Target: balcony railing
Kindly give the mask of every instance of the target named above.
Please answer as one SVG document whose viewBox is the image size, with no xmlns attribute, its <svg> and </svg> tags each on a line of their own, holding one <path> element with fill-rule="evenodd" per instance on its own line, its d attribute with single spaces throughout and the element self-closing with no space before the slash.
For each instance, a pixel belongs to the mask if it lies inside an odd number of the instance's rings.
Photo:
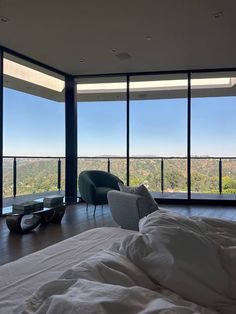
<svg viewBox="0 0 236 314">
<path fill-rule="evenodd" d="M 43 192 L 43 190 L 47 190 L 42 182 L 43 180 L 49 185 L 51 185 L 50 190 L 62 190 L 62 168 L 61 163 L 64 158 L 58 157 L 47 157 L 25 156 L 3 156 L 3 183 L 4 197 L 15 196 L 30 193 Z M 41 174 L 42 175 L 38 183 L 38 187 L 34 187 L 35 180 L 37 180 L 37 176 Z M 46 181 L 51 174 L 56 182 L 46 182 Z M 22 186 L 22 177 L 26 176 L 26 182 L 24 182 L 24 186 Z M 36 191 L 39 189 L 40 181 L 42 185 L 42 191 Z"/>
<path fill-rule="evenodd" d="M 4 181 L 4 189 L 5 187 L 4 197 L 8 197 L 34 193 L 56 190 L 60 191 L 64 189 L 64 185 L 65 173 L 64 169 L 65 157 L 59 157 L 11 156 L 4 156 Z M 146 179 L 151 191 L 168 192 L 174 192 L 187 193 L 187 157 L 130 157 L 130 181 L 131 185 L 143 183 Z M 191 189 L 193 193 L 200 193 L 217 194 L 227 193 L 236 194 L 236 157 L 191 157 L 191 176 L 192 180 Z M 111 157 L 78 157 L 78 172 L 88 169 L 97 169 L 112 172 L 126 182 L 126 157 Z M 27 171 L 27 182 L 21 182 L 22 172 Z M 44 171 L 39 180 L 37 174 Z M 227 190 L 223 188 L 223 177 L 224 183 L 228 188 Z M 37 186 L 33 186 L 37 180 Z M 47 186 L 43 185 L 47 181 Z M 39 163 L 35 163 L 38 159 Z"/>
</svg>

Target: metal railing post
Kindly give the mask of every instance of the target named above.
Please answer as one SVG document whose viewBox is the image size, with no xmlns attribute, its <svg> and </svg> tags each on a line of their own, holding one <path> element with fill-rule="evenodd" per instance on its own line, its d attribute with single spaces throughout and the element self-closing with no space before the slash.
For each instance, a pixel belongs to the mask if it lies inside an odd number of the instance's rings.
<svg viewBox="0 0 236 314">
<path fill-rule="evenodd" d="M 219 162 L 219 193 L 222 194 L 222 160 L 220 157 Z"/>
<path fill-rule="evenodd" d="M 59 157 L 58 162 L 58 168 L 57 166 L 58 170 L 58 182 L 57 186 L 59 191 L 61 190 L 61 160 Z"/>
<path fill-rule="evenodd" d="M 110 172 L 110 158 L 108 158 L 108 159 L 107 162 L 108 160 L 107 166 L 107 170 L 109 174 Z"/>
<path fill-rule="evenodd" d="M 161 190 L 163 194 L 164 191 L 164 160 L 162 157 L 161 162 Z"/>
<path fill-rule="evenodd" d="M 17 191 L 17 162 L 16 157 L 14 157 L 13 164 L 13 196 L 16 197 Z"/>
</svg>

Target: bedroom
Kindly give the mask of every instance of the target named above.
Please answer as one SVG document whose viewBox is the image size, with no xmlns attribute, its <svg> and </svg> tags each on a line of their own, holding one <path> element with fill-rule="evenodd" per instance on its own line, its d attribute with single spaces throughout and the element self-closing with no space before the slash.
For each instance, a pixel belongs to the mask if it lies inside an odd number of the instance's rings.
<svg viewBox="0 0 236 314">
<path fill-rule="evenodd" d="M 73 1 L 69 4 L 63 1 L 32 3 L 27 2 L 3 1 L 1 5 L 1 26 L 0 31 L 1 57 L 3 61 L 1 94 L 2 122 L 1 173 L 1 200 L 3 205 L 25 194 L 35 199 L 35 193 L 49 191 L 47 184 L 52 185 L 53 193 L 65 190 L 66 203 L 74 203 L 77 198 L 77 185 L 79 170 L 93 167 L 114 173 L 129 185 L 137 185 L 144 183 L 158 200 L 170 208 L 180 208 L 184 211 L 201 208 L 211 205 L 213 215 L 233 219 L 235 207 L 226 207 L 235 204 L 234 142 L 235 52 L 234 36 L 235 24 L 234 13 L 235 5 L 233 1 L 182 1 L 178 4 L 171 1 L 146 1 L 116 2 L 112 1 L 88 2 Z M 92 214 L 93 208 L 89 209 L 89 219 L 86 220 L 86 209 L 82 204 L 78 214 L 63 217 L 62 226 L 67 226 L 64 233 L 59 230 L 54 242 L 60 241 L 87 229 L 112 223 L 109 209 L 104 206 L 104 212 L 98 207 L 94 221 Z M 30 235 L 19 236 L 15 242 L 5 226 L 5 218 L 1 218 L 3 238 L 8 240 L 5 244 L 5 254 L 11 260 L 53 244 L 50 238 L 50 226 L 33 239 L 32 251 Z M 57 173 L 52 180 L 41 180 L 50 167 Z M 22 183 L 22 169 L 26 169 L 29 175 Z M 82 223 L 70 232 L 73 220 Z M 59 137 L 59 153 L 52 148 Z M 10 166 L 8 176 L 4 176 L 6 172 L 6 160 Z M 41 109 L 40 114 L 32 110 L 36 106 Z M 43 156 L 41 148 L 47 146 Z M 22 244 L 22 253 L 17 252 Z M 38 129 L 41 137 L 36 137 Z M 24 109 L 27 113 L 22 119 Z M 12 102 L 13 95 L 17 101 Z"/>
</svg>

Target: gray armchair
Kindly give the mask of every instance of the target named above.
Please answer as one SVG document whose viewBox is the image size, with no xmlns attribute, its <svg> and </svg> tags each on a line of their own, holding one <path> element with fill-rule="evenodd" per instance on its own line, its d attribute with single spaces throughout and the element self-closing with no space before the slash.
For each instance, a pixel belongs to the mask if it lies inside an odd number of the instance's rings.
<svg viewBox="0 0 236 314">
<path fill-rule="evenodd" d="M 91 170 L 87 171 L 80 172 L 79 179 L 79 191 L 82 198 L 87 204 L 87 210 L 88 208 L 88 204 L 94 204 L 94 214 L 95 216 L 96 206 L 99 205 L 107 204 L 107 193 L 112 190 L 119 190 L 118 183 L 119 182 L 123 183 L 119 178 L 112 174 L 104 171 L 95 170 Z"/>
<path fill-rule="evenodd" d="M 145 198 L 139 195 L 118 191 L 109 191 L 107 196 L 109 205 L 114 221 L 120 226 L 125 229 L 138 230 L 139 224 L 139 220 L 150 213 L 150 211 L 147 207 L 147 202 Z"/>
</svg>

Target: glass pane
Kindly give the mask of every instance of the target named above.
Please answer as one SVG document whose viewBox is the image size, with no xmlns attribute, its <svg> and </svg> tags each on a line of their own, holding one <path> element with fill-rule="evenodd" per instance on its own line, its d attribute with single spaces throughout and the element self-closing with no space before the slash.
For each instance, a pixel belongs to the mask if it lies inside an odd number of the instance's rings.
<svg viewBox="0 0 236 314">
<path fill-rule="evenodd" d="M 61 158 L 61 190 L 64 191 L 65 191 L 65 158 Z"/>
<path fill-rule="evenodd" d="M 165 198 L 173 197 L 175 191 L 175 198 L 183 198 L 187 197 L 187 186 L 186 182 L 187 178 L 186 162 L 187 124 L 187 80 L 186 75 L 149 75 L 147 76 L 132 76 L 130 82 L 130 156 L 136 159 L 131 159 L 130 170 L 130 183 L 134 185 L 143 183 L 147 185 L 151 191 L 160 192 L 155 195 L 156 197 Z M 161 159 L 164 158 L 163 174 L 161 171 Z M 182 156 L 183 160 L 171 160 L 175 157 L 178 158 Z"/>
<path fill-rule="evenodd" d="M 193 197 L 201 197 L 201 195 L 194 195 L 197 193 L 208 193 L 215 194 L 219 193 L 219 174 L 218 170 L 219 168 L 219 164 L 218 160 L 206 158 L 192 158 L 191 165 L 191 185 L 192 189 Z"/>
<path fill-rule="evenodd" d="M 51 191 L 57 191 L 57 160 L 55 159 L 25 158 L 17 159 L 17 195 L 33 194 L 37 193 L 41 193 Z"/>
<path fill-rule="evenodd" d="M 108 163 L 107 159 L 101 158 L 78 158 L 78 173 L 79 173 L 86 170 L 98 170 L 107 171 L 108 167 Z"/>
<path fill-rule="evenodd" d="M 87 78 L 79 79 L 77 83 L 78 125 L 78 172 L 85 170 L 101 170 L 108 171 L 108 167 L 111 172 L 125 181 L 126 161 L 126 77 L 100 77 L 98 78 Z M 110 158 L 110 168 L 108 164 L 108 158 Z"/>
<path fill-rule="evenodd" d="M 57 182 L 58 178 L 57 167 L 57 163 L 58 157 L 65 157 L 65 125 L 64 78 L 57 75 L 45 69 L 8 54 L 4 54 L 4 80 L 3 141 L 3 148 L 4 156 L 11 157 L 17 157 L 17 196 L 51 191 L 53 192 L 57 190 Z M 9 166 L 9 162 L 6 158 L 4 176 L 4 197 L 13 195 L 13 181 L 12 183 L 13 171 Z M 44 159 L 40 157 L 55 157 L 55 159 Z M 11 201 L 13 202 L 21 200 L 16 198 Z"/>
<path fill-rule="evenodd" d="M 131 158 L 130 161 L 131 176 L 130 179 L 130 185 L 134 186 L 138 185 L 143 184 L 152 192 L 161 191 L 161 163 L 160 159 L 150 158 Z"/>
<path fill-rule="evenodd" d="M 227 194 L 232 194 L 233 198 L 235 193 L 236 195 L 236 159 L 223 159 L 222 162 L 222 176 L 223 174 L 222 183 L 222 193 Z"/>
<path fill-rule="evenodd" d="M 233 186 L 236 185 L 234 170 L 234 161 L 226 158 L 236 156 L 235 139 L 236 92 L 236 72 L 221 72 L 219 73 L 210 73 L 194 74 L 191 81 L 192 89 L 192 108 L 191 112 L 192 116 L 191 120 L 192 126 L 191 134 L 192 164 L 192 198 L 233 199 L 235 195 Z M 222 169 L 220 169 L 220 159 L 222 159 Z M 222 183 L 219 182 L 222 171 Z M 222 184 L 222 191 L 219 189 Z"/>
<path fill-rule="evenodd" d="M 3 158 L 3 196 L 4 198 L 13 196 L 13 158 Z"/>
<path fill-rule="evenodd" d="M 181 159 L 164 159 L 164 191 L 168 193 L 174 193 L 178 192 L 182 193 L 186 193 L 187 189 L 187 161 L 186 157 Z M 179 198 L 180 196 L 182 196 L 177 194 Z"/>
<path fill-rule="evenodd" d="M 110 158 L 110 172 L 117 176 L 118 177 L 125 183 L 126 183 L 126 158 L 118 158 L 112 157 L 114 158 Z"/>
</svg>

